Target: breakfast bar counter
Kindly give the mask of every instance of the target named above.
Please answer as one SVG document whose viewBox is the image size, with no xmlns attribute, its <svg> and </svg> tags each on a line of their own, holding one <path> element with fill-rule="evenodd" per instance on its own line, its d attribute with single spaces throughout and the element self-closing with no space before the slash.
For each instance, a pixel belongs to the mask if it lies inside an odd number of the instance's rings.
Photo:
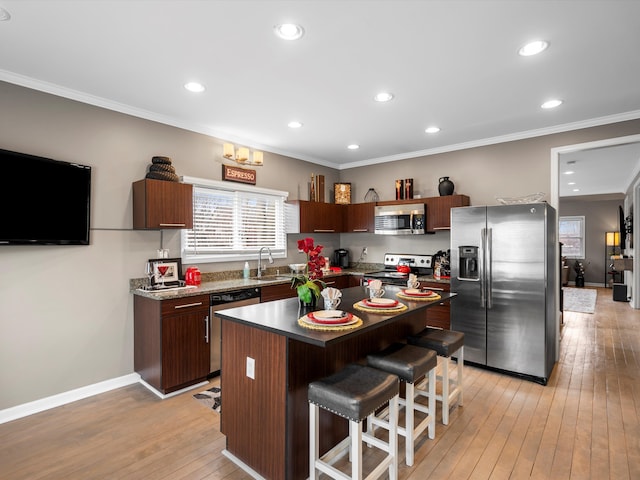
<svg viewBox="0 0 640 480">
<path fill-rule="evenodd" d="M 223 310 L 216 313 L 222 320 L 222 357 L 221 378 L 222 398 L 221 431 L 226 437 L 225 455 L 240 465 L 267 479 L 304 479 L 308 477 L 308 416 L 307 387 L 309 383 L 339 370 L 349 363 L 361 361 L 368 355 L 425 328 L 426 309 L 450 299 L 455 294 L 441 293 L 437 302 L 421 298 L 408 300 L 396 297 L 401 291 L 400 287 L 386 286 L 386 298 L 400 300 L 406 307 L 402 311 L 369 313 L 355 308 L 356 304 L 365 298 L 366 290 L 361 287 L 343 289 L 339 309 L 358 318 L 362 321 L 342 328 L 331 326 L 331 330 L 323 331 L 298 321 L 308 312 L 301 309 L 298 299 L 294 298 Z M 320 419 L 322 432 L 320 449 L 326 451 L 349 433 L 347 421 L 323 412 Z M 323 309 L 321 298 L 317 310 Z"/>
</svg>

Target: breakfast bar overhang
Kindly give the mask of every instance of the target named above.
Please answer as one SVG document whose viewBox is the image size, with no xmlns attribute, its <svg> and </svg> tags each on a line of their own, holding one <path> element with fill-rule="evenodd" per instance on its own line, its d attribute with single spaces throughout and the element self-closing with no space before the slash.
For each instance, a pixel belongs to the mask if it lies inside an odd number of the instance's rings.
<svg viewBox="0 0 640 480">
<path fill-rule="evenodd" d="M 342 290 L 342 302 L 339 308 L 360 318 L 363 324 L 355 328 L 333 331 L 322 331 L 306 328 L 298 323 L 298 319 L 305 315 L 297 298 L 282 300 L 223 310 L 216 313 L 222 320 L 222 355 L 221 378 L 222 398 L 221 431 L 226 437 L 225 455 L 243 466 L 248 467 L 264 478 L 294 480 L 308 478 L 308 449 L 309 441 L 307 387 L 309 383 L 339 370 L 349 363 L 362 361 L 368 353 L 379 351 L 395 341 L 401 341 L 425 328 L 427 308 L 449 301 L 455 294 L 442 292 L 439 299 L 434 301 L 400 299 L 407 308 L 399 313 L 371 313 L 357 309 L 353 306 L 364 299 L 367 291 L 360 286 Z M 321 453 L 348 435 L 348 424 L 345 420 L 321 411 Z M 400 287 L 386 286 L 386 298 L 397 299 Z"/>
</svg>

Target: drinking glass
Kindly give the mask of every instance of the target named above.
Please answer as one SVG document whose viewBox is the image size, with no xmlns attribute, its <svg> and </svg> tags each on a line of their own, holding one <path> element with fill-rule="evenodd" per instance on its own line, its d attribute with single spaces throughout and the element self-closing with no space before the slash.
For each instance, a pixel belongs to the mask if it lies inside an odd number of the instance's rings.
<svg viewBox="0 0 640 480">
<path fill-rule="evenodd" d="M 167 265 L 158 265 L 157 268 L 161 278 L 161 286 L 164 287 L 165 287 L 164 278 L 169 268 L 169 266 Z"/>
<path fill-rule="evenodd" d="M 153 265 L 151 262 L 147 262 L 145 268 L 145 272 L 148 278 L 148 285 L 152 287 L 152 278 L 153 280 L 155 274 L 154 271 Z"/>
</svg>

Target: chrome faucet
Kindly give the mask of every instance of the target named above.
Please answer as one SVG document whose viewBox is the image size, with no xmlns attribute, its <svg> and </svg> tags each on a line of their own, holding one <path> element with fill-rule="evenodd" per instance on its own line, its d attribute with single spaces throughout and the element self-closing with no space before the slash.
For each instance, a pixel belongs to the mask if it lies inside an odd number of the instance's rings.
<svg viewBox="0 0 640 480">
<path fill-rule="evenodd" d="M 274 263 L 274 261 L 271 253 L 270 248 L 265 246 L 260 248 L 258 255 L 257 277 L 260 278 L 262 275 L 262 271 L 265 267 L 262 264 L 261 256 L 264 249 L 267 249 L 268 253 L 268 259 L 270 264 Z"/>
</svg>

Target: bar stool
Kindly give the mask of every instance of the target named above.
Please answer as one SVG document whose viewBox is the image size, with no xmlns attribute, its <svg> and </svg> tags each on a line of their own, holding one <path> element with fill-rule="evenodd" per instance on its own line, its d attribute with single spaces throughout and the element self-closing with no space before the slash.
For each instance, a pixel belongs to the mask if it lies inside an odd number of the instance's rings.
<svg viewBox="0 0 640 480">
<path fill-rule="evenodd" d="M 436 395 L 436 399 L 442 403 L 442 423 L 448 426 L 449 418 L 449 409 L 457 397 L 459 406 L 463 406 L 463 374 L 464 352 L 464 333 L 451 330 L 440 329 L 427 327 L 422 331 L 415 335 L 410 336 L 406 339 L 409 344 L 437 351 L 438 356 L 443 358 L 442 365 L 442 375 L 437 376 L 437 380 L 442 381 L 442 390 L 441 395 Z M 457 357 L 457 375 L 453 379 L 449 374 L 449 360 L 453 354 Z"/>
<path fill-rule="evenodd" d="M 399 405 L 405 409 L 405 419 L 404 426 L 398 425 L 398 435 L 405 436 L 405 464 L 412 467 L 414 461 L 415 439 L 428 428 L 428 438 L 435 439 L 436 395 L 436 380 L 437 355 L 435 351 L 411 345 L 399 343 L 394 343 L 382 351 L 367 356 L 367 363 L 371 366 L 398 376 L 406 384 L 405 393 L 405 398 L 399 398 Z M 375 414 L 369 415 L 367 431 L 373 433 L 375 425 L 389 429 L 388 421 L 384 420 L 384 411 L 377 416 Z M 428 375 L 428 391 L 414 386 L 415 382 Z M 416 427 L 414 412 L 420 411 L 426 415 Z M 422 395 L 428 399 L 428 405 L 414 402 L 417 395 Z"/>
<path fill-rule="evenodd" d="M 340 371 L 323 379 L 310 383 L 308 389 L 310 441 L 309 480 L 317 480 L 319 470 L 335 479 L 348 479 L 361 480 L 363 475 L 362 442 L 365 441 L 386 452 L 386 456 L 366 478 L 373 480 L 384 474 L 388 470 L 390 480 L 397 480 L 398 463 L 397 458 L 397 429 L 399 382 L 396 376 L 370 367 L 356 364 L 350 364 Z M 319 452 L 319 407 L 349 420 L 349 436 L 333 447 L 320 458 Z M 370 414 L 388 402 L 390 427 L 388 442 L 384 442 L 367 432 L 363 434 L 362 421 Z M 350 477 L 332 465 L 348 452 L 352 465 Z"/>
</svg>

